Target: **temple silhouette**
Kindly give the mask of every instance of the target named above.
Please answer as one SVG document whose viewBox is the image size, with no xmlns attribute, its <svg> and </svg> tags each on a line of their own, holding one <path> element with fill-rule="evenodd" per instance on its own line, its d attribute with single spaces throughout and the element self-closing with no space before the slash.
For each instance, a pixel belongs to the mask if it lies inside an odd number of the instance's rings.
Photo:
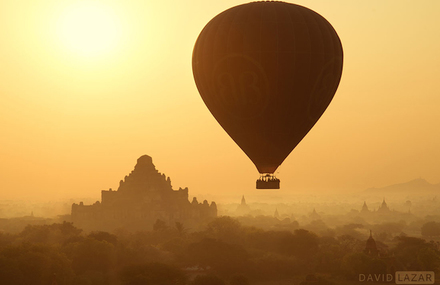
<svg viewBox="0 0 440 285">
<path fill-rule="evenodd" d="M 134 169 L 130 174 L 120 181 L 119 188 L 115 191 L 111 189 L 101 191 L 101 202 L 98 201 L 92 205 L 85 205 L 81 202 L 72 204 L 71 216 L 72 222 L 77 226 L 86 230 L 102 230 L 109 231 L 120 228 L 131 230 L 152 230 L 155 222 L 159 219 L 172 227 L 178 222 L 183 224 L 187 228 L 197 228 L 199 224 L 217 216 L 217 207 L 215 201 L 210 204 L 206 200 L 199 204 L 195 196 L 190 203 L 188 197 L 188 188 L 173 190 L 170 178 L 157 171 L 149 155 L 143 155 L 138 159 Z"/>
<path fill-rule="evenodd" d="M 373 222 L 379 219 L 383 222 L 397 222 L 401 220 L 408 221 L 414 221 L 416 218 L 410 211 L 406 212 L 400 212 L 390 208 L 386 202 L 384 197 L 382 202 L 377 209 L 370 209 L 365 200 L 360 211 L 359 212 L 359 216 L 363 219 L 368 222 Z"/>
<path fill-rule="evenodd" d="M 241 201 L 241 202 L 238 206 L 235 212 L 236 215 L 240 215 L 240 216 L 249 214 L 251 210 L 249 206 L 246 202 L 244 195 L 243 194 Z"/>
</svg>

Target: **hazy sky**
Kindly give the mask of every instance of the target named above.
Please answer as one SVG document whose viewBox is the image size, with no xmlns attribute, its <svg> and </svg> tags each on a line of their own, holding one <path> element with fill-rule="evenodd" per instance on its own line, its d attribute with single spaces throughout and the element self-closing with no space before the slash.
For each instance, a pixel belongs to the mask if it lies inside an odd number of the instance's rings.
<svg viewBox="0 0 440 285">
<path fill-rule="evenodd" d="M 40 197 L 44 199 L 99 196 L 100 190 L 117 187 L 120 180 L 132 170 L 137 158 L 144 154 L 152 156 L 157 169 L 170 177 L 174 188 L 189 187 L 190 194 L 246 194 L 255 192 L 255 181 L 259 175 L 254 165 L 217 123 L 201 100 L 193 80 L 191 65 L 192 49 L 199 33 L 209 20 L 227 8 L 247 2 L 227 0 L 217 1 L 155 1 L 135 0 L 111 1 L 1 0 L 0 8 L 0 199 Z M 304 190 L 319 191 L 360 190 L 374 186 L 384 186 L 421 177 L 432 183 L 440 183 L 440 1 L 371 0 L 367 1 L 345 0 L 303 0 L 294 2 L 317 11 L 332 24 L 341 39 L 344 51 L 344 68 L 341 83 L 332 103 L 318 123 L 278 169 L 282 190 L 272 192 L 279 196 Z"/>
</svg>

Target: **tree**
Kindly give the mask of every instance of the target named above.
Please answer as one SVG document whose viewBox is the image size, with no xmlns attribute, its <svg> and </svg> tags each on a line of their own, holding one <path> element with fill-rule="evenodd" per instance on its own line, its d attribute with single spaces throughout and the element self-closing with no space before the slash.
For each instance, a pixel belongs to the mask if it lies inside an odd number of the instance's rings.
<svg viewBox="0 0 440 285">
<path fill-rule="evenodd" d="M 324 277 L 320 276 L 316 277 L 315 275 L 307 275 L 304 281 L 299 284 L 302 285 L 331 285 L 335 284 L 325 279 Z"/>
<path fill-rule="evenodd" d="M 279 247 L 280 253 L 294 256 L 303 259 L 307 259 L 311 258 L 315 254 L 316 254 L 319 248 L 318 237 L 313 233 L 303 229 L 294 230 L 294 234 L 288 234 L 283 238 L 279 241 Z"/>
<path fill-rule="evenodd" d="M 74 270 L 77 274 L 82 274 L 88 271 L 97 271 L 103 273 L 108 273 L 114 266 L 116 262 L 116 255 L 114 246 L 110 243 L 106 241 L 100 241 L 90 238 L 85 238 L 82 242 L 74 244 L 72 249 L 69 249 L 72 255 L 72 266 Z"/>
<path fill-rule="evenodd" d="M 191 285 L 225 285 L 225 282 L 220 278 L 214 275 L 198 275 L 191 283 Z"/>
<path fill-rule="evenodd" d="M 428 222 L 422 225 L 421 230 L 421 235 L 425 237 L 431 237 L 440 236 L 440 223 L 432 221 L 430 222 Z"/>
<path fill-rule="evenodd" d="M 162 231 L 167 229 L 168 228 L 166 224 L 167 223 L 159 219 L 157 219 L 153 226 L 153 230 L 156 231 Z"/>
<path fill-rule="evenodd" d="M 309 224 L 304 226 L 305 229 L 315 232 L 323 232 L 328 229 L 328 226 L 320 219 L 316 220 L 314 220 L 309 223 Z"/>
<path fill-rule="evenodd" d="M 16 237 L 15 235 L 12 235 L 8 233 L 0 232 L 0 248 L 7 246 L 12 244 Z"/>
<path fill-rule="evenodd" d="M 228 216 L 223 216 L 217 218 L 208 224 L 206 232 L 208 237 L 216 239 L 232 244 L 242 243 L 244 236 L 242 227 L 239 221 L 235 219 Z"/>
<path fill-rule="evenodd" d="M 357 279 L 360 274 L 385 274 L 387 267 L 384 261 L 367 255 L 363 253 L 351 253 L 344 256 L 342 264 L 342 268 L 348 278 L 353 279 Z"/>
<path fill-rule="evenodd" d="M 31 244 L 30 243 L 6 247 L 0 250 L 0 283 L 3 285 L 15 285 L 34 284 L 36 285 L 51 284 L 55 273 L 57 278 L 58 284 L 69 284 L 73 277 L 73 273 L 70 267 L 70 262 L 63 253 L 59 251 L 58 247 L 51 246 L 43 244 Z"/>
<path fill-rule="evenodd" d="M 361 239 L 363 236 L 364 235 L 357 230 L 360 229 L 364 228 L 364 225 L 360 223 L 349 223 L 351 224 L 341 225 L 343 226 L 338 226 L 335 228 L 335 232 L 337 236 L 349 236 L 353 238 L 356 238 Z"/>
<path fill-rule="evenodd" d="M 192 265 L 199 265 L 203 267 L 210 267 L 222 274 L 235 274 L 243 271 L 247 264 L 248 260 L 248 254 L 242 246 L 234 244 L 229 244 L 222 241 L 206 238 L 201 241 L 189 245 L 187 254 L 189 263 Z"/>
<path fill-rule="evenodd" d="M 419 238 L 403 236 L 399 236 L 394 239 L 397 243 L 393 250 L 396 257 L 404 266 L 407 270 L 411 270 L 415 271 L 420 270 L 433 271 L 437 271 L 440 267 L 440 253 L 437 248 L 437 245 L 433 243 L 428 243 L 424 240 Z"/>
<path fill-rule="evenodd" d="M 73 223 L 64 222 L 62 223 L 55 223 L 51 225 L 27 225 L 19 235 L 20 238 L 27 242 L 35 243 L 56 244 L 54 243 L 63 244 L 69 240 L 77 237 L 81 234 L 82 230 L 77 228 L 73 226 Z"/>
<path fill-rule="evenodd" d="M 245 276 L 241 275 L 235 275 L 231 277 L 229 284 L 232 285 L 250 285 L 249 281 L 248 280 Z"/>
<path fill-rule="evenodd" d="M 118 240 L 116 235 L 111 234 L 107 232 L 102 231 L 98 231 L 96 232 L 92 232 L 87 236 L 90 238 L 100 241 L 105 241 L 114 245 L 115 247 L 117 244 Z"/>
<path fill-rule="evenodd" d="M 186 234 L 186 230 L 184 226 L 181 222 L 175 222 L 175 227 L 178 232 L 179 236 L 181 236 L 181 237 Z"/>
<path fill-rule="evenodd" d="M 347 253 L 361 252 L 365 247 L 365 243 L 363 240 L 362 242 L 359 240 L 350 235 L 344 235 L 337 237 L 337 238 L 342 250 Z"/>
<path fill-rule="evenodd" d="M 257 258 L 253 259 L 254 273 L 253 271 L 252 277 L 259 280 L 271 280 L 292 278 L 294 276 L 310 270 L 312 268 L 302 260 L 297 259 L 296 257 L 283 255 L 274 253 L 266 252 L 265 254 Z"/>
<path fill-rule="evenodd" d="M 291 235 L 291 233 L 287 231 L 265 231 L 261 229 L 257 228 L 247 228 L 246 235 L 246 240 L 245 240 L 247 247 L 249 247 L 264 251 L 278 252 L 279 245 L 279 241 L 286 235 Z"/>
<path fill-rule="evenodd" d="M 120 279 L 123 285 L 170 285 L 168 284 L 182 285 L 186 284 L 186 277 L 184 273 L 179 269 L 173 266 L 159 263 L 148 263 L 150 264 L 138 265 L 133 265 L 123 268 L 120 277 Z"/>
<path fill-rule="evenodd" d="M 321 273 L 325 273 L 329 274 L 340 273 L 341 269 L 342 258 L 347 254 L 347 251 L 344 251 L 339 241 L 335 238 L 326 236 L 319 239 L 319 252 L 317 255 L 317 271 Z"/>
<path fill-rule="evenodd" d="M 400 234 L 406 226 L 406 223 L 403 221 L 399 222 L 389 222 L 373 225 L 372 228 L 373 232 L 378 233 L 380 233 L 379 234 L 384 232 L 388 234 L 388 236 L 397 235 L 395 234 Z"/>
</svg>

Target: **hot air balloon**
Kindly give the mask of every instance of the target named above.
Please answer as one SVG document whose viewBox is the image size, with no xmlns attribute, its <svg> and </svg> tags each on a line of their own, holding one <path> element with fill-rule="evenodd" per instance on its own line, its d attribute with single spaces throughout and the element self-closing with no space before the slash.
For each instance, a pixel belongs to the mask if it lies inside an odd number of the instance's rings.
<svg viewBox="0 0 440 285">
<path fill-rule="evenodd" d="M 193 74 L 197 88 L 204 102 L 217 121 L 251 160 L 261 175 L 257 182 L 257 189 L 279 189 L 280 181 L 274 175 L 275 171 L 315 124 L 326 109 L 333 98 L 341 78 L 343 62 L 343 52 L 340 40 L 335 30 L 327 20 L 317 13 L 305 7 L 285 2 L 265 1 L 244 4 L 230 8 L 213 18 L 202 30 L 195 44 L 192 61 Z"/>
</svg>

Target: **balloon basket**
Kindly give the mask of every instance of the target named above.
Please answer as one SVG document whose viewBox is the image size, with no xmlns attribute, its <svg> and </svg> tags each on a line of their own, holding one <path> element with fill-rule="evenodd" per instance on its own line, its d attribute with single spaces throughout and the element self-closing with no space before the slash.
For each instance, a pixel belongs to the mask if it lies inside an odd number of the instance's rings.
<svg viewBox="0 0 440 285">
<path fill-rule="evenodd" d="M 256 189 L 280 189 L 280 180 L 274 176 L 270 174 L 266 174 L 266 175 L 259 176 L 261 177 L 256 181 Z"/>
</svg>

